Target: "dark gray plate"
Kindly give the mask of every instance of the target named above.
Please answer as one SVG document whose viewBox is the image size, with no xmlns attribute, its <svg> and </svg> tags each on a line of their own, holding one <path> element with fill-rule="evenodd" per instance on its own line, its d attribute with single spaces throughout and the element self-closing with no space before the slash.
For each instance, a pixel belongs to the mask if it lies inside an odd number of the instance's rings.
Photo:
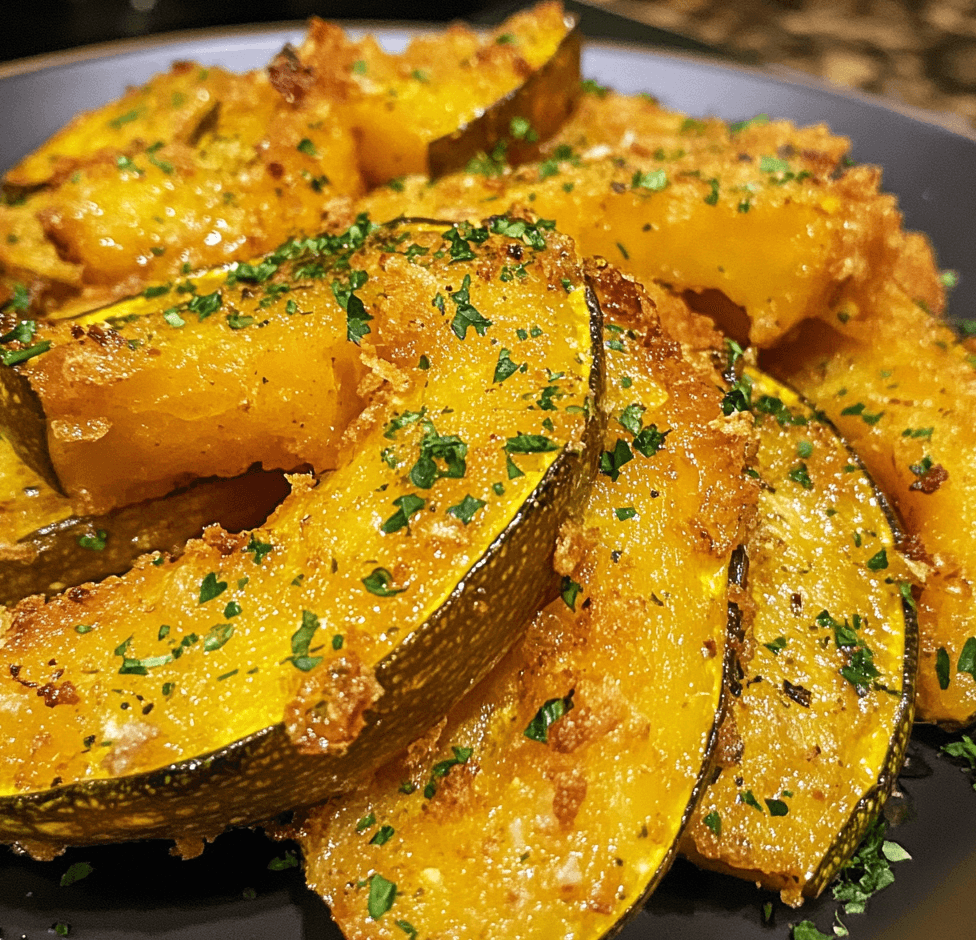
<svg viewBox="0 0 976 940">
<path fill-rule="evenodd" d="M 0 848 L 0 935 L 5 939 L 50 937 L 54 923 L 71 924 L 70 936 L 85 940 L 218 940 L 339 940 L 324 904 L 305 889 L 298 869 L 268 870 L 268 863 L 286 850 L 253 832 L 231 832 L 222 837 L 197 860 L 183 862 L 168 856 L 168 846 L 158 843 L 71 851 L 53 863 L 34 863 Z M 907 226 L 929 232 L 942 264 L 961 274 L 949 308 L 956 317 L 976 316 L 976 138 L 955 134 L 926 116 L 895 110 L 879 100 L 842 93 L 805 79 L 786 80 L 763 73 L 641 47 L 592 43 L 585 52 L 585 75 L 627 92 L 650 91 L 667 105 L 697 115 L 741 119 L 762 112 L 804 123 L 823 121 L 852 138 L 854 159 L 884 165 L 886 188 L 899 195 Z M 890 836 L 906 847 L 915 860 L 896 865 L 897 883 L 872 900 L 868 914 L 843 918 L 855 940 L 901 940 L 938 934 L 941 940 L 970 940 L 976 935 L 971 902 L 976 893 L 976 797 L 965 774 L 938 754 L 940 734 L 917 731 L 911 747 L 914 758 L 899 784 L 904 794 L 893 803 L 901 820 Z M 0 171 L 13 164 L 79 111 L 105 102 L 179 58 L 243 69 L 261 66 L 285 42 L 301 39 L 301 25 L 213 31 L 99 47 L 0 68 Z M 774 898 L 742 882 L 702 873 L 679 861 L 643 912 L 620 934 L 621 940 L 785 940 L 791 923 L 810 918 L 829 934 L 836 906 L 828 897 L 795 912 L 775 902 L 772 925 L 762 925 L 761 904 Z M 72 887 L 59 887 L 60 876 L 74 861 L 89 861 L 95 872 Z M 373 28 L 389 48 L 400 48 L 410 36 L 404 28 Z"/>
</svg>

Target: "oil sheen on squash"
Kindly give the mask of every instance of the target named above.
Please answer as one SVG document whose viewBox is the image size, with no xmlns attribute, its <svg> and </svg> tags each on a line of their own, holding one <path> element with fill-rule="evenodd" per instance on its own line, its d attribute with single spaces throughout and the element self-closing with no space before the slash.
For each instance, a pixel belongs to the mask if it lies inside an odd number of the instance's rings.
<svg viewBox="0 0 976 940">
<path fill-rule="evenodd" d="M 256 462 L 266 469 L 295 470 L 307 465 L 320 472 L 335 467 L 341 433 L 364 404 L 358 386 L 368 371 L 356 343 L 349 341 L 348 315 L 338 299 L 348 290 L 348 257 L 362 245 L 370 224 L 362 221 L 333 236 L 291 240 L 263 258 L 147 289 L 145 293 L 78 320 L 13 321 L 0 315 L 15 350 L 44 352 L 0 369 L 0 424 L 20 455 L 71 500 L 75 511 L 90 515 L 162 495 L 199 477 L 240 475 Z"/>
<path fill-rule="evenodd" d="M 35 597 L 2 614 L 4 667 L 0 672 L 0 833 L 6 841 L 95 842 L 146 836 L 209 834 L 331 795 L 430 726 L 497 661 L 553 587 L 552 554 L 557 529 L 582 497 L 600 450 L 600 347 L 590 337 L 598 317 L 572 244 L 543 224 L 498 217 L 482 228 L 456 228 L 430 222 L 375 228 L 349 253 L 335 293 L 345 299 L 350 347 L 360 350 L 375 379 L 367 408 L 348 430 L 336 470 L 322 478 L 292 477 L 293 491 L 263 527 L 235 536 L 213 528 L 175 560 L 147 555 L 125 576 L 78 588 L 45 602 Z M 329 260 L 324 245 L 306 244 L 301 250 L 309 265 Z M 318 294 L 313 312 L 340 304 L 329 288 Z"/>
<path fill-rule="evenodd" d="M 929 570 L 919 602 L 920 645 L 917 717 L 953 728 L 969 726 L 976 718 L 976 615 L 972 597 L 976 586 L 976 544 L 970 535 L 976 526 L 976 477 L 972 457 L 972 431 L 976 417 L 976 378 L 970 353 L 946 323 L 923 312 L 901 285 L 916 285 L 918 277 L 895 277 L 866 305 L 847 307 L 847 323 L 836 320 L 834 328 L 804 333 L 768 355 L 769 369 L 788 378 L 837 424 L 901 514 L 911 539 L 909 552 Z"/>
<path fill-rule="evenodd" d="M 478 34 L 462 26 L 415 39 L 399 55 L 384 51 L 372 37 L 354 41 L 336 25 L 310 19 L 307 37 L 297 48 L 288 45 L 264 68 L 238 75 L 205 63 L 181 62 L 115 101 L 81 115 L 5 175 L 3 188 L 15 198 L 0 207 L 0 300 L 26 294 L 31 312 L 71 315 L 131 294 L 144 286 L 228 261 L 254 258 L 290 236 L 315 234 L 344 211 L 345 199 L 405 174 L 461 168 L 480 149 L 507 148 L 512 159 L 528 159 L 568 114 L 579 92 L 579 38 L 558 2 L 516 14 L 489 34 Z"/>
<path fill-rule="evenodd" d="M 842 168 L 841 161 L 849 143 L 821 126 L 799 129 L 781 120 L 729 125 L 717 120 L 700 121 L 663 108 L 641 96 L 625 97 L 591 85 L 578 110 L 546 147 L 546 160 L 511 170 L 501 162 L 483 161 L 476 171 L 444 178 L 431 188 L 422 180 L 406 180 L 400 193 L 381 189 L 365 197 L 376 217 L 391 217 L 403 208 L 457 218 L 484 216 L 485 206 L 525 204 L 556 222 L 578 242 L 582 254 L 604 256 L 644 283 L 657 278 L 682 290 L 719 289 L 749 314 L 744 328 L 755 344 L 768 344 L 804 318 L 831 315 L 831 302 L 841 286 L 855 297 L 871 281 L 870 274 L 893 262 L 900 221 L 893 198 L 878 192 L 879 173 L 869 167 Z"/>
<path fill-rule="evenodd" d="M 903 759 L 912 720 L 917 638 L 909 571 L 897 548 L 899 533 L 887 505 L 852 453 L 818 414 L 792 391 L 751 369 L 747 374 L 760 439 L 756 467 L 761 484 L 758 525 L 749 538 L 748 608 L 752 613 L 752 653 L 724 724 L 715 777 L 705 791 L 681 847 L 694 861 L 779 890 L 784 901 L 795 904 L 820 892 L 849 858 L 886 799 Z"/>
<path fill-rule="evenodd" d="M 600 469 L 582 524 L 565 529 L 557 559 L 564 575 L 562 595 L 537 615 L 525 640 L 448 716 L 447 721 L 354 791 L 312 812 L 300 827 L 309 884 L 325 897 L 338 924 L 351 940 L 402 936 L 488 938 L 600 938 L 638 905 L 667 868 L 710 749 L 721 695 L 728 620 L 727 581 L 730 559 L 754 509 L 755 485 L 741 473 L 750 425 L 721 413 L 717 376 L 692 369 L 635 286 L 604 269 L 597 292 L 608 320 L 604 334 L 609 417 Z"/>
</svg>

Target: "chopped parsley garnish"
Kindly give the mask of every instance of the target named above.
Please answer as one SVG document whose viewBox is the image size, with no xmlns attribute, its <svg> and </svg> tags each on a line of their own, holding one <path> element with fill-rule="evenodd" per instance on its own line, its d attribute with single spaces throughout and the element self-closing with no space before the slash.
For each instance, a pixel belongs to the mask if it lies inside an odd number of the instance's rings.
<svg viewBox="0 0 976 940">
<path fill-rule="evenodd" d="M 465 275 L 461 288 L 450 295 L 457 308 L 451 324 L 452 329 L 459 339 L 464 340 L 469 327 L 473 327 L 479 336 L 484 336 L 488 327 L 492 325 L 490 320 L 486 319 L 470 302 L 469 292 L 470 284 L 470 275 Z"/>
<path fill-rule="evenodd" d="M 377 567 L 366 577 L 361 580 L 368 591 L 379 597 L 390 597 L 405 591 L 405 588 L 392 588 L 393 580 L 392 574 L 386 569 L 381 567 Z"/>
<path fill-rule="evenodd" d="M 202 321 L 221 308 L 222 304 L 222 295 L 219 290 L 207 295 L 194 295 L 187 303 L 187 310 L 198 315 L 198 320 Z"/>
<path fill-rule="evenodd" d="M 219 649 L 227 643 L 233 634 L 235 627 L 231 624 L 215 624 L 204 637 L 203 648 L 205 652 L 210 652 Z"/>
<path fill-rule="evenodd" d="M 764 813 L 762 806 L 755 797 L 751 790 L 740 791 L 737 797 L 737 801 L 756 809 L 759 813 Z"/>
<path fill-rule="evenodd" d="M 482 500 L 475 498 L 469 494 L 464 497 L 461 503 L 448 508 L 446 513 L 457 518 L 466 526 L 471 521 L 475 513 L 481 509 L 487 504 Z"/>
<path fill-rule="evenodd" d="M 509 454 L 525 454 L 551 452 L 559 449 L 560 445 L 546 436 L 520 433 L 506 440 L 505 451 Z M 512 478 L 511 471 L 508 477 Z M 517 475 L 523 475 L 520 471 Z"/>
<path fill-rule="evenodd" d="M 564 602 L 571 610 L 575 611 L 575 603 L 582 589 L 581 585 L 569 576 L 563 576 L 561 584 L 561 596 Z"/>
<path fill-rule="evenodd" d="M 957 667 L 957 672 L 969 674 L 976 680 L 976 638 L 970 636 L 965 642 L 959 656 Z"/>
<path fill-rule="evenodd" d="M 788 478 L 794 482 L 798 483 L 803 488 L 808 490 L 813 488 L 813 484 L 809 476 L 808 469 L 805 462 L 801 462 L 788 472 Z"/>
<path fill-rule="evenodd" d="M 69 866 L 60 879 L 60 887 L 65 887 L 75 883 L 89 876 L 94 869 L 90 863 L 86 862 L 76 862 Z"/>
<path fill-rule="evenodd" d="M 266 556 L 274 549 L 274 545 L 270 543 L 264 543 L 257 540 L 256 536 L 252 534 L 247 545 L 243 551 L 246 552 L 253 552 L 254 556 L 253 560 L 255 564 L 260 565 Z"/>
<path fill-rule="evenodd" d="M 299 860 L 295 852 L 287 849 L 283 856 L 272 859 L 268 864 L 267 868 L 272 871 L 280 871 L 300 866 Z"/>
<path fill-rule="evenodd" d="M 500 350 L 493 378 L 493 383 L 500 383 L 504 381 L 519 370 L 520 365 L 514 362 L 510 357 L 510 350 L 504 348 Z"/>
<path fill-rule="evenodd" d="M 888 569 L 888 562 L 886 550 L 883 548 L 868 560 L 866 564 L 868 569 L 874 571 Z"/>
<path fill-rule="evenodd" d="M 632 178 L 631 185 L 633 189 L 642 189 L 654 192 L 663 190 L 668 184 L 668 178 L 663 168 L 655 171 L 647 172 L 636 171 Z"/>
<path fill-rule="evenodd" d="M 603 452 L 600 457 L 599 464 L 600 472 L 610 477 L 615 483 L 618 478 L 621 468 L 628 462 L 633 459 L 633 453 L 629 445 L 623 439 L 618 438 L 613 450 Z"/>
<path fill-rule="evenodd" d="M 420 443 L 420 456 L 408 474 L 412 483 L 419 488 L 428 489 L 439 479 L 444 478 L 458 479 L 463 478 L 466 472 L 466 462 L 467 444 L 457 435 L 439 435 L 432 423 L 428 423 L 426 432 Z M 444 464 L 443 470 L 438 464 L 438 460 Z"/>
<path fill-rule="evenodd" d="M 425 506 L 426 501 L 414 494 L 407 494 L 392 501 L 399 509 L 383 523 L 381 530 L 387 534 L 391 534 L 408 525 L 410 517 Z"/>
<path fill-rule="evenodd" d="M 632 506 L 628 507 L 622 507 L 614 510 L 614 514 L 619 521 L 625 521 L 633 518 L 637 516 L 637 510 Z"/>
<path fill-rule="evenodd" d="M 523 117 L 516 116 L 512 118 L 509 128 L 510 134 L 514 139 L 532 143 L 538 141 L 539 137 L 538 133 L 533 129 L 529 121 Z"/>
<path fill-rule="evenodd" d="M 374 920 L 379 920 L 392 906 L 396 897 L 397 889 L 396 884 L 387 880 L 380 873 L 374 873 L 369 880 L 369 892 L 367 905 L 369 916 Z"/>
<path fill-rule="evenodd" d="M 548 743 L 548 729 L 573 708 L 573 697 L 576 690 L 571 690 L 566 697 L 550 699 L 543 704 L 523 731 L 524 736 L 541 743 Z"/>
<path fill-rule="evenodd" d="M 288 658 L 296 668 L 303 672 L 307 672 L 314 668 L 322 661 L 322 657 L 314 657 L 309 655 L 309 648 L 313 637 L 320 624 L 319 618 L 311 611 L 303 610 L 302 619 L 302 624 L 292 636 L 291 641 L 292 656 Z"/>
<path fill-rule="evenodd" d="M 393 827 L 389 825 L 383 825 L 373 836 L 369 841 L 370 844 L 380 846 L 385 844 L 393 836 L 395 831 Z"/>
<path fill-rule="evenodd" d="M 705 826 L 711 830 L 717 837 L 721 837 L 722 826 L 721 817 L 719 813 L 713 810 L 708 813 L 703 819 Z"/>
<path fill-rule="evenodd" d="M 46 340 L 23 349 L 17 350 L 7 350 L 0 353 L 0 361 L 3 365 L 10 366 L 19 364 L 46 352 L 51 348 L 51 341 Z"/>
<path fill-rule="evenodd" d="M 108 533 L 104 530 L 98 530 L 95 535 L 82 535 L 77 538 L 77 543 L 81 548 L 94 551 L 102 551 L 106 548 Z"/>
<path fill-rule="evenodd" d="M 227 587 L 227 582 L 218 580 L 215 572 L 210 572 L 205 577 L 201 585 L 199 595 L 199 603 L 202 604 L 209 602 L 224 592 Z"/>
</svg>

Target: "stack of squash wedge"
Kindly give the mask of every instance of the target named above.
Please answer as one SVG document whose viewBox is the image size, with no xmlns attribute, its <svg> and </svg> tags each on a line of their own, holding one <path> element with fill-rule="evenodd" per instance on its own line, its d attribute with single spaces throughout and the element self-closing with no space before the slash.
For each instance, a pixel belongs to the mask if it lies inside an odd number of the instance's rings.
<svg viewBox="0 0 976 940">
<path fill-rule="evenodd" d="M 972 365 L 940 315 L 943 293 L 927 242 L 905 232 L 875 169 L 842 166 L 847 144 L 824 129 L 695 119 L 579 81 L 579 36 L 556 4 L 542 4 L 482 38 L 460 27 L 415 42 L 399 57 L 315 20 L 305 43 L 245 77 L 185 64 L 76 121 L 6 175 L 0 264 L 0 839 L 43 858 L 68 845 L 163 837 L 186 845 L 296 810 L 275 832 L 301 843 L 308 878 L 348 937 L 602 938 L 637 910 L 677 856 L 759 883 L 797 905 L 833 880 L 879 812 L 901 766 L 914 715 L 959 728 L 976 716 L 975 554 L 958 521 L 976 521 L 976 485 L 964 444 L 976 405 Z"/>
</svg>

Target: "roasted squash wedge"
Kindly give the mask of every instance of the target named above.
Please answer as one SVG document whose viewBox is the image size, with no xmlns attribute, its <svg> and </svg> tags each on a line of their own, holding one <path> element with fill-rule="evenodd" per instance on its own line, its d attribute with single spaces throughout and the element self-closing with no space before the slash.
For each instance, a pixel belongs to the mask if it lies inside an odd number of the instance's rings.
<svg viewBox="0 0 976 940">
<path fill-rule="evenodd" d="M 334 467 L 341 433 L 364 403 L 357 390 L 367 371 L 357 344 L 346 338 L 369 324 L 349 314 L 340 301 L 354 292 L 349 258 L 365 241 L 371 224 L 365 218 L 337 235 L 291 240 L 261 259 L 148 290 L 145 294 L 78 320 L 7 321 L 7 366 L 0 365 L 0 425 L 24 460 L 71 500 L 76 511 L 90 515 L 161 495 L 200 477 L 239 475 L 256 462 L 268 469 L 294 470 L 308 464 L 320 472 Z"/>
<path fill-rule="evenodd" d="M 575 114 L 548 144 L 546 159 L 511 171 L 499 164 L 482 166 L 480 172 L 446 177 L 430 188 L 424 179 L 407 180 L 400 192 L 377 190 L 363 204 L 379 217 L 389 218 L 402 211 L 479 218 L 489 206 L 524 204 L 545 217 L 552 218 L 577 241 L 584 255 L 603 255 L 643 282 L 657 278 L 682 290 L 718 289 L 749 313 L 744 327 L 755 344 L 766 345 L 806 317 L 834 316 L 833 302 L 841 288 L 854 298 L 871 282 L 871 273 L 895 263 L 900 221 L 893 198 L 877 193 L 878 171 L 862 166 L 838 173 L 848 143 L 821 127 L 798 129 L 783 121 L 732 127 L 716 120 L 700 121 L 663 109 L 645 98 L 618 96 L 604 89 L 586 94 Z"/>
<path fill-rule="evenodd" d="M 153 550 L 177 554 L 189 539 L 199 537 L 207 525 L 218 524 L 232 533 L 261 524 L 290 489 L 282 473 L 256 471 L 236 478 L 201 481 L 185 490 L 99 516 L 74 517 L 69 501 L 55 493 L 45 482 L 20 462 L 7 442 L 0 439 L 0 604 L 10 605 L 32 594 L 48 594 L 128 570 L 138 556 Z"/>
<path fill-rule="evenodd" d="M 236 537 L 212 528 L 175 560 L 145 557 L 127 575 L 72 590 L 47 601 L 35 597 L 2 614 L 4 667 L 0 672 L 4 746 L 0 753 L 0 835 L 7 841 L 72 844 L 158 836 L 197 837 L 334 794 L 425 730 L 494 665 L 553 587 L 552 558 L 556 532 L 582 498 L 596 464 L 601 437 L 600 344 L 590 337 L 600 318 L 571 242 L 531 221 L 499 217 L 477 230 L 423 222 L 380 228 L 348 255 L 346 315 L 377 380 L 368 406 L 349 430 L 337 468 L 323 479 L 292 477 L 293 491 L 264 526 Z M 328 288 L 316 296 L 316 308 L 338 303 Z M 326 258 L 309 243 L 302 248 L 310 265 Z M 525 277 L 504 274 L 517 256 Z"/>
<path fill-rule="evenodd" d="M 459 25 L 441 34 L 417 37 L 401 55 L 388 54 L 371 38 L 353 41 L 338 26 L 311 19 L 307 37 L 298 49 L 287 47 L 264 69 L 240 75 L 182 62 L 116 101 L 80 116 L 5 175 L 5 187 L 17 203 L 0 207 L 0 299 L 26 295 L 31 311 L 70 315 L 136 292 L 143 286 L 231 260 L 253 258 L 293 235 L 318 233 L 341 209 L 336 197 L 352 197 L 403 174 L 460 169 L 481 150 L 507 149 L 511 161 L 528 160 L 569 114 L 579 94 L 580 37 L 559 3 L 548 3 L 513 16 L 491 34 L 481 36 Z"/>
<path fill-rule="evenodd" d="M 328 76 L 343 104 L 343 116 L 357 137 L 359 164 L 368 185 L 375 186 L 408 174 L 438 174 L 461 169 L 480 152 L 491 153 L 498 145 L 517 163 L 538 153 L 538 144 L 557 131 L 577 100 L 580 83 L 580 34 L 560 3 L 549 2 L 515 14 L 488 34 L 478 34 L 459 23 L 438 34 L 415 37 L 401 54 L 389 54 L 370 36 L 353 42 L 337 26 L 312 19 L 308 36 L 297 57 L 317 74 Z"/>
<path fill-rule="evenodd" d="M 972 601 L 976 580 L 976 550 L 968 534 L 976 523 L 976 475 L 972 459 L 972 430 L 976 416 L 976 378 L 968 352 L 946 323 L 924 313 L 901 285 L 914 282 L 894 277 L 880 288 L 869 305 L 849 306 L 850 319 L 831 328 L 803 329 L 794 340 L 765 353 L 763 362 L 776 374 L 787 378 L 834 421 L 899 510 L 911 538 L 907 550 L 929 571 L 919 603 L 920 647 L 917 717 L 956 729 L 976 720 L 976 610 Z"/>
<path fill-rule="evenodd" d="M 799 904 L 804 896 L 816 896 L 843 866 L 880 810 L 902 765 L 913 713 L 917 636 L 910 570 L 896 548 L 904 536 L 889 507 L 857 460 L 822 417 L 789 389 L 750 369 L 736 385 L 756 419 L 759 437 L 756 470 L 760 483 L 758 525 L 748 538 L 747 610 L 751 612 L 751 660 L 746 655 L 723 729 L 717 768 L 682 842 L 682 851 L 698 864 L 728 872 L 778 891 L 786 903 Z"/>
<path fill-rule="evenodd" d="M 284 77 L 293 63 L 287 56 L 263 71 L 237 75 L 215 68 L 179 65 L 116 102 L 80 117 L 7 176 L 8 185 L 31 186 L 16 204 L 0 208 L 0 265 L 8 282 L 20 282 L 30 296 L 33 310 L 59 307 L 63 315 L 138 291 L 145 284 L 177 277 L 182 273 L 266 252 L 292 234 L 322 230 L 330 198 L 357 195 L 364 191 L 351 130 L 337 117 L 335 98 L 325 83 L 305 83 L 298 93 Z"/>
<path fill-rule="evenodd" d="M 722 415 L 718 376 L 693 370 L 661 326 L 652 302 L 638 287 L 606 268 L 592 270 L 606 315 L 607 405 L 610 416 L 600 470 L 581 526 L 565 528 L 557 561 L 564 576 L 562 596 L 536 616 L 523 643 L 428 736 L 351 792 L 311 812 L 298 826 L 310 886 L 323 895 L 347 938 L 398 936 L 507 938 L 600 938 L 635 910 L 668 868 L 711 749 L 722 691 L 729 616 L 727 582 L 731 558 L 755 508 L 755 485 L 741 473 L 750 431 L 747 421 Z"/>
</svg>

